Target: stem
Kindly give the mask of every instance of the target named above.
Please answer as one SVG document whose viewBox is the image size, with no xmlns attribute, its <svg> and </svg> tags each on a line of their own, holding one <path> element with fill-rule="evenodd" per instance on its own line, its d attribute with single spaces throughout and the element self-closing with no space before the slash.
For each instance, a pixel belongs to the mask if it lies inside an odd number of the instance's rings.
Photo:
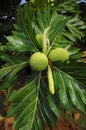
<svg viewBox="0 0 86 130">
<path fill-rule="evenodd" d="M 43 53 L 46 54 L 47 54 L 47 37 L 49 29 L 49 27 L 48 27 L 44 30 L 43 37 Z"/>
</svg>

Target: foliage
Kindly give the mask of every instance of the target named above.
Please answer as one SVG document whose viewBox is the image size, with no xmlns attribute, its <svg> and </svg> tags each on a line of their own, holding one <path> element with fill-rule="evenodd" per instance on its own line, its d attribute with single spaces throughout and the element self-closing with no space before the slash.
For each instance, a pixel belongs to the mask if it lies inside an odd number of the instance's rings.
<svg viewBox="0 0 86 130">
<path fill-rule="evenodd" d="M 4 16 L 8 15 L 6 16 L 15 16 L 15 13 L 18 6 L 21 0 L 12 0 L 14 1 L 9 0 L 5 1 L 6 0 L 1 0 L 0 3 L 0 16 L 6 15 Z M 7 1 L 8 4 L 6 4 Z"/>
<path fill-rule="evenodd" d="M 80 38 L 84 35 L 82 30 L 85 28 L 84 23 L 80 21 L 76 23 L 78 18 L 73 18 L 64 16 L 60 14 L 57 14 L 56 10 L 54 10 L 48 7 L 45 8 L 41 11 L 38 7 L 36 11 L 31 8 L 27 3 L 23 8 L 20 6 L 18 18 L 17 25 L 14 25 L 15 29 L 13 32 L 13 35 L 5 37 L 9 41 L 4 46 L 6 53 L 0 54 L 1 61 L 4 61 L 4 63 L 1 67 L 0 72 L 0 77 L 3 81 L 0 86 L 0 89 L 5 89 L 9 92 L 10 88 L 12 90 L 19 78 L 19 75 L 22 74 L 22 71 L 29 67 L 29 59 L 31 55 L 35 52 L 39 52 L 39 51 L 44 53 L 48 56 L 49 52 L 54 48 L 61 47 L 66 49 L 70 52 L 70 57 L 68 61 L 62 62 L 58 61 L 53 63 L 49 62 L 50 67 L 53 75 L 54 83 L 55 94 L 53 95 L 49 90 L 48 86 L 47 73 L 47 69 L 41 72 L 33 71 L 31 69 L 29 74 L 28 72 L 24 86 L 17 91 L 13 91 L 12 93 L 7 96 L 7 101 L 13 101 L 8 112 L 7 117 L 15 115 L 14 127 L 16 127 L 16 130 L 44 130 L 44 124 L 47 124 L 51 129 L 53 123 L 54 125 L 58 116 L 59 120 L 61 110 L 66 110 L 72 112 L 73 108 L 75 107 L 81 111 L 81 112 L 86 113 L 86 106 L 85 108 L 86 102 L 86 80 L 85 82 L 86 74 L 86 63 L 81 62 L 82 58 L 83 58 L 79 48 L 74 48 L 74 42 Z M 39 33 L 44 35 L 46 40 L 48 40 L 48 44 L 45 50 L 39 46 L 35 36 Z M 46 29 L 49 31 L 46 33 Z M 1 52 L 4 50 L 2 48 Z"/>
<path fill-rule="evenodd" d="M 37 0 L 30 0 L 32 4 L 33 7 L 36 7 L 37 6 L 41 8 L 47 5 L 51 7 L 52 9 L 53 7 L 57 9 L 56 10 L 60 13 L 65 13 L 74 15 L 79 14 L 82 12 L 80 9 L 79 5 L 77 4 L 77 0 L 70 0 L 72 1 L 68 0 L 41 0 L 43 1 Z"/>
</svg>

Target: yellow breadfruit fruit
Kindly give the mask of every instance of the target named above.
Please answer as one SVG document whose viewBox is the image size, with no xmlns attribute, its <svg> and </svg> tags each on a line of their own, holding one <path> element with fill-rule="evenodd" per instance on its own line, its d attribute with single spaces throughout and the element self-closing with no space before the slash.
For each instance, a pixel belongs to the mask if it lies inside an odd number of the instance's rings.
<svg viewBox="0 0 86 130">
<path fill-rule="evenodd" d="M 45 68 L 46 70 L 46 68 L 48 65 L 48 59 L 46 55 L 44 53 L 40 52 L 37 52 L 33 54 L 30 58 L 30 65 L 33 70 L 39 71 L 43 71 Z"/>
<path fill-rule="evenodd" d="M 58 48 L 51 50 L 48 56 L 48 58 L 52 61 L 65 61 L 69 59 L 69 53 L 66 49 L 58 47 Z"/>
</svg>

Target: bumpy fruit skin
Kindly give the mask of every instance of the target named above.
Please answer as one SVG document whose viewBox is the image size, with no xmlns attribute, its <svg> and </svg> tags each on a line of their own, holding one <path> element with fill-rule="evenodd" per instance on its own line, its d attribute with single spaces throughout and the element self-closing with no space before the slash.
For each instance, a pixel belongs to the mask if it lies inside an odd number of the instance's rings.
<svg viewBox="0 0 86 130">
<path fill-rule="evenodd" d="M 30 58 L 30 65 L 33 70 L 39 71 L 43 71 L 45 68 L 46 70 L 46 68 L 48 65 L 48 59 L 46 55 L 44 53 L 40 52 L 37 52 L 33 54 Z"/>
<path fill-rule="evenodd" d="M 36 35 L 36 39 L 37 41 L 39 46 L 42 47 L 42 43 L 43 35 L 42 34 L 38 34 Z"/>
<path fill-rule="evenodd" d="M 66 49 L 58 47 L 58 48 L 51 50 L 48 56 L 49 59 L 54 62 L 55 61 L 63 61 L 61 62 L 68 60 L 69 58 L 69 53 Z"/>
</svg>

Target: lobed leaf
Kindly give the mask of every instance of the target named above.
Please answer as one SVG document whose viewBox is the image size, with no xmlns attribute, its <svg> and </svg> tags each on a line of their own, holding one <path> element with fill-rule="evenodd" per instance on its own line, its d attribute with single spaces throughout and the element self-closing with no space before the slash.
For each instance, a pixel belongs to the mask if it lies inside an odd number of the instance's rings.
<svg viewBox="0 0 86 130">
<path fill-rule="evenodd" d="M 54 68 L 54 75 L 55 83 L 55 87 L 58 88 L 57 90 L 59 94 L 59 99 L 61 102 L 64 108 L 68 109 L 66 110 L 70 110 L 72 109 L 72 105 L 69 104 L 71 103 L 76 106 L 76 108 L 85 113 L 86 111 L 85 106 L 86 102 L 83 100 L 86 100 L 86 98 L 84 94 L 83 95 L 83 91 L 86 91 L 83 89 L 84 90 L 80 89 L 80 83 L 78 82 L 74 79 L 65 73 L 60 70 L 56 68 Z M 57 80 L 56 82 L 56 78 L 57 76 Z M 66 103 L 66 107 L 65 105 Z"/>
</svg>

